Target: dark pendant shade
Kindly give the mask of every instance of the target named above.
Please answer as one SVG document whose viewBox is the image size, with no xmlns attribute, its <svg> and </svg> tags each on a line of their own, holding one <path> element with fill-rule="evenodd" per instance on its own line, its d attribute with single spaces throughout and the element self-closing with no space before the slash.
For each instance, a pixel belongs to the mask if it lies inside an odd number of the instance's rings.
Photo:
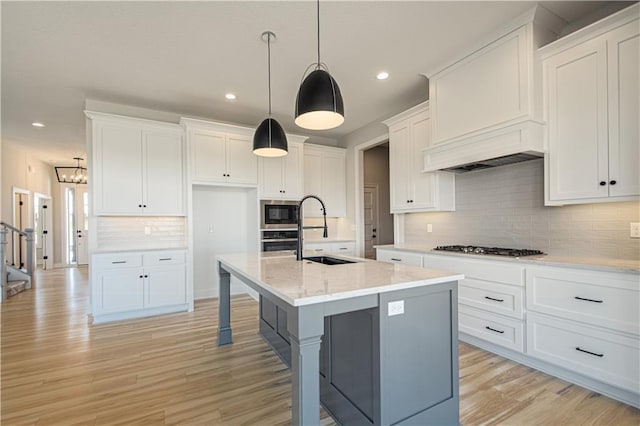
<svg viewBox="0 0 640 426">
<path fill-rule="evenodd" d="M 322 69 L 316 69 L 306 77 L 300 87 L 296 100 L 295 123 L 302 128 L 313 130 L 321 130 L 330 129 L 340 126 L 344 121 L 344 105 L 340 90 L 336 81 L 328 72 Z"/>
<path fill-rule="evenodd" d="M 270 117 L 263 120 L 254 133 L 253 144 L 253 152 L 255 155 L 267 157 L 278 157 L 287 155 L 288 151 L 288 145 L 285 133 L 280 124 L 274 119 Z"/>
</svg>

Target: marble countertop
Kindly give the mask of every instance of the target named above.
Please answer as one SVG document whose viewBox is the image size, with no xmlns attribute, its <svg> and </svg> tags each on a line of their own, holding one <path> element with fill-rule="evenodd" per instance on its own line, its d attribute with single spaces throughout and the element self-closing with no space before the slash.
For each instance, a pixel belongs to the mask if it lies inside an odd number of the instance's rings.
<svg viewBox="0 0 640 426">
<path fill-rule="evenodd" d="M 559 256 L 553 255 L 531 256 L 519 258 L 501 256 L 479 255 L 464 253 L 437 251 L 430 247 L 413 244 L 397 244 L 393 245 L 380 245 L 374 247 L 384 249 L 392 249 L 423 254 L 450 256 L 510 262 L 515 262 L 545 266 L 560 266 L 609 272 L 616 272 L 640 274 L 640 260 L 612 259 L 604 258 L 582 257 Z"/>
<path fill-rule="evenodd" d="M 99 249 L 92 251 L 91 254 L 97 254 L 120 253 L 129 253 L 146 252 L 169 251 L 185 251 L 189 249 L 186 247 L 172 247 L 168 248 L 148 248 L 126 249 L 115 249 L 111 248 Z"/>
<path fill-rule="evenodd" d="M 230 273 L 240 275 L 254 282 L 293 306 L 301 306 L 361 296 L 461 280 L 464 275 L 443 271 L 335 255 L 331 257 L 356 260 L 357 263 L 338 265 L 325 265 L 308 261 L 296 261 L 295 257 L 285 253 L 273 252 L 269 253 L 248 253 L 219 255 L 217 258 Z M 314 255 L 309 250 L 305 255 Z"/>
</svg>

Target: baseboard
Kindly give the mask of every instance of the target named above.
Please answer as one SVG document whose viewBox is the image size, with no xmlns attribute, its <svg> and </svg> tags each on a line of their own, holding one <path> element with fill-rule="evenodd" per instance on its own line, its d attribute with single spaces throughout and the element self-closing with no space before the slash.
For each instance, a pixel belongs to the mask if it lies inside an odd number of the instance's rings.
<svg viewBox="0 0 640 426">
<path fill-rule="evenodd" d="M 94 315 L 92 323 L 93 325 L 122 320 L 129 319 L 134 319 L 179 312 L 186 312 L 189 308 L 189 304 L 182 304 L 178 305 L 175 305 L 141 310 L 122 312 L 108 314 Z"/>
</svg>

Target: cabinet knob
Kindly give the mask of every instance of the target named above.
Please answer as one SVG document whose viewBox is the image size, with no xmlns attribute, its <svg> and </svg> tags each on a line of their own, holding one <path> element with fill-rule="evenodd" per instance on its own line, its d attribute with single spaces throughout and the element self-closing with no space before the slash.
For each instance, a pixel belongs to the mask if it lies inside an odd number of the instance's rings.
<svg viewBox="0 0 640 426">
<path fill-rule="evenodd" d="M 610 183 L 610 185 L 614 185 L 618 182 L 616 180 L 612 180 L 608 183 Z"/>
<path fill-rule="evenodd" d="M 600 186 L 605 186 L 606 184 L 606 182 L 604 181 L 600 181 Z"/>
<path fill-rule="evenodd" d="M 139 204 L 138 207 L 141 208 L 142 206 L 142 204 Z"/>
<path fill-rule="evenodd" d="M 140 275 L 139 278 L 143 278 L 143 275 Z"/>
<path fill-rule="evenodd" d="M 148 205 L 143 205 L 144 208 L 148 207 L 146 206 Z"/>
<path fill-rule="evenodd" d="M 144 275 L 144 278 L 148 278 L 148 275 Z"/>
</svg>

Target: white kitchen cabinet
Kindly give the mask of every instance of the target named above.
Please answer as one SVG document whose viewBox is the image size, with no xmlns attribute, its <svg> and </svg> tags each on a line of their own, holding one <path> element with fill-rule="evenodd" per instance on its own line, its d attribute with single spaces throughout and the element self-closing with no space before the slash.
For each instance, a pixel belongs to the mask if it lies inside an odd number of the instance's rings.
<svg viewBox="0 0 640 426">
<path fill-rule="evenodd" d="M 322 242 L 314 241 L 316 242 L 304 243 L 304 250 L 311 250 L 318 254 L 329 253 L 341 254 L 349 256 L 355 256 L 355 241 L 351 241 L 333 242 L 332 241 Z"/>
<path fill-rule="evenodd" d="M 430 122 L 428 101 L 383 122 L 389 127 L 389 144 L 391 213 L 399 213 L 429 211 L 450 211 L 455 210 L 454 174 L 445 172 L 437 172 L 423 173 L 423 149 L 429 146 L 430 136 Z"/>
<path fill-rule="evenodd" d="M 215 184 L 239 186 L 257 186 L 258 178 L 257 158 L 252 151 L 252 129 L 212 122 L 183 118 L 181 122 L 187 130 L 187 143 L 189 147 L 192 183 L 199 184 Z"/>
<path fill-rule="evenodd" d="M 288 200 L 300 200 L 304 194 L 304 168 L 303 143 L 293 142 L 291 136 L 287 135 L 288 143 L 288 155 L 281 157 L 260 157 L 258 160 L 260 199 Z"/>
<path fill-rule="evenodd" d="M 95 323 L 160 314 L 171 312 L 186 311 L 189 307 L 186 280 L 186 250 L 160 250 L 149 252 L 106 253 L 92 255 L 91 262 L 92 267 L 91 292 L 92 313 Z"/>
<path fill-rule="evenodd" d="M 524 299 L 525 269 L 523 265 L 482 259 L 464 258 L 464 255 L 449 255 L 425 254 L 423 264 L 424 268 L 430 268 L 451 271 L 464 274 L 465 278 L 459 282 L 458 300 L 461 314 L 459 325 L 460 332 L 521 353 L 524 351 Z"/>
<path fill-rule="evenodd" d="M 324 201 L 327 209 L 327 217 L 346 217 L 346 151 L 341 148 L 327 147 L 318 145 L 306 144 L 304 152 L 304 193 L 316 195 Z M 319 203 L 310 200 L 305 203 L 304 212 L 305 217 L 322 217 L 321 207 Z"/>
<path fill-rule="evenodd" d="M 540 50 L 543 59 L 544 114 L 548 127 L 546 135 L 548 150 L 545 163 L 546 177 L 546 205 L 553 205 L 618 201 L 637 199 L 640 194 L 640 173 L 638 167 L 640 155 L 639 107 L 640 91 L 640 23 L 637 4 L 564 38 Z"/>
<path fill-rule="evenodd" d="M 412 253 L 404 251 L 390 249 L 378 248 L 376 250 L 376 260 L 386 262 L 403 264 L 423 267 L 423 255 L 418 253 Z"/>
<path fill-rule="evenodd" d="M 95 215 L 130 215 L 179 216 L 184 215 L 184 152 L 181 128 L 176 125 L 98 113 L 87 112 L 87 116 L 91 119 L 92 131 L 92 172 L 90 184 Z"/>
</svg>

